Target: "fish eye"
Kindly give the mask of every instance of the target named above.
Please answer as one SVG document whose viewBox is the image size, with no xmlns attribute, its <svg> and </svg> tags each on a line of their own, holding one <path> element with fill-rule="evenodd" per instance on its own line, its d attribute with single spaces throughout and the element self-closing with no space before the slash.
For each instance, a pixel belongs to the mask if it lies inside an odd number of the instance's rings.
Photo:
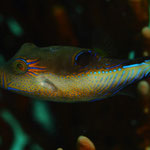
<svg viewBox="0 0 150 150">
<path fill-rule="evenodd" d="M 88 65 L 93 58 L 94 55 L 92 51 L 83 51 L 79 52 L 75 57 L 75 61 L 74 59 L 75 62 L 75 65 L 78 65 L 83 66 L 83 67 Z"/>
<path fill-rule="evenodd" d="M 24 69 L 24 68 L 23 64 L 19 63 L 15 66 L 18 68 L 18 69 L 23 71 Z"/>
<path fill-rule="evenodd" d="M 23 74 L 27 72 L 27 68 L 28 68 L 27 62 L 23 59 L 21 58 L 17 58 L 13 63 L 13 69 L 15 73 L 19 74 Z"/>
</svg>

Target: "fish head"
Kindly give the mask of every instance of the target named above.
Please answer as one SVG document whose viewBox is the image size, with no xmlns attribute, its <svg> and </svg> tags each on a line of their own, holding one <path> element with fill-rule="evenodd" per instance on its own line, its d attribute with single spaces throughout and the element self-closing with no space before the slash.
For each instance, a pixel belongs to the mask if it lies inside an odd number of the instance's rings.
<svg viewBox="0 0 150 150">
<path fill-rule="evenodd" d="M 93 69 L 97 66 L 103 67 L 103 61 L 100 61 L 101 57 L 94 51 L 92 50 L 74 47 L 68 46 L 53 46 L 41 48 L 35 45 L 30 43 L 25 43 L 20 49 L 12 59 L 6 63 L 1 71 L 1 87 L 24 95 L 28 95 L 41 97 L 52 97 L 53 99 L 57 96 L 61 95 L 63 88 L 67 88 L 64 86 L 68 86 L 68 84 L 62 83 L 62 79 L 68 77 L 75 77 L 79 74 L 84 73 Z"/>
</svg>

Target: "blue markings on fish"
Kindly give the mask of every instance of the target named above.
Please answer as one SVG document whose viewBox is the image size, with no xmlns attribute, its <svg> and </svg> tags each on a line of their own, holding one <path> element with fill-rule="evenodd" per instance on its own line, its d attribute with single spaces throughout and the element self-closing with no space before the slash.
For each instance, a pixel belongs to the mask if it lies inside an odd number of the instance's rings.
<svg viewBox="0 0 150 150">
<path fill-rule="evenodd" d="M 110 97 L 114 95 L 122 89 L 135 82 L 149 76 L 150 72 L 150 57 L 132 60 L 119 60 L 107 58 L 101 56 L 93 50 L 86 49 L 74 47 L 64 46 L 55 46 L 40 48 L 32 44 L 25 44 L 17 54 L 5 65 L 0 69 L 0 84 L 2 88 L 22 94 L 28 96 L 37 97 L 37 98 L 60 102 L 73 102 L 88 101 L 102 99 Z"/>
</svg>

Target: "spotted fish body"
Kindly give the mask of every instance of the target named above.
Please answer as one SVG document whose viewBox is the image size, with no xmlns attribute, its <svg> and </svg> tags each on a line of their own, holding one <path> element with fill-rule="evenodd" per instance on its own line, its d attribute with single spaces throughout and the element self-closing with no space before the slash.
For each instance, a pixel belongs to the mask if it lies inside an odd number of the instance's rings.
<svg viewBox="0 0 150 150">
<path fill-rule="evenodd" d="M 68 102 L 87 101 L 91 101 L 97 99 L 103 99 L 114 95 L 122 89 L 136 81 L 140 80 L 145 77 L 149 76 L 150 70 L 150 58 L 145 58 L 134 60 L 115 60 L 102 57 L 98 55 L 95 51 L 91 50 L 74 47 L 60 46 L 55 46 L 40 48 L 32 44 L 27 43 L 23 45 L 18 53 L 5 65 L 0 69 L 0 84 L 2 88 L 22 94 L 27 96 L 36 97 L 43 99 L 60 102 Z"/>
</svg>

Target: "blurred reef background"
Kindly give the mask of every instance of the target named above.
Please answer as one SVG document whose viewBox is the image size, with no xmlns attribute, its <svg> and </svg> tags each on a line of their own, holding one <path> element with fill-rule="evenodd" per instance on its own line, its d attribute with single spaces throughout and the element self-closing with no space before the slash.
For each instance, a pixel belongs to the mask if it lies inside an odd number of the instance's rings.
<svg viewBox="0 0 150 150">
<path fill-rule="evenodd" d="M 137 95 L 134 99 L 130 94 L 124 95 L 120 95 L 101 101 L 90 103 L 77 103 L 71 104 L 43 101 L 22 96 L 0 89 L 0 150 L 55 150 L 60 147 L 66 150 L 76 150 L 76 139 L 81 135 L 85 136 L 92 140 L 97 150 L 150 150 L 150 99 L 149 80 L 144 80 L 134 85 Z M 150 4 L 148 0 L 60 0 L 0 0 L 0 63 L 1 65 L 11 58 L 18 50 L 24 42 L 31 42 L 41 47 L 55 45 L 68 45 L 101 50 L 109 56 L 118 58 L 131 59 L 138 57 L 146 56 L 150 55 Z M 86 148 L 77 146 L 77 150 L 94 150 L 94 148 Z"/>
</svg>

